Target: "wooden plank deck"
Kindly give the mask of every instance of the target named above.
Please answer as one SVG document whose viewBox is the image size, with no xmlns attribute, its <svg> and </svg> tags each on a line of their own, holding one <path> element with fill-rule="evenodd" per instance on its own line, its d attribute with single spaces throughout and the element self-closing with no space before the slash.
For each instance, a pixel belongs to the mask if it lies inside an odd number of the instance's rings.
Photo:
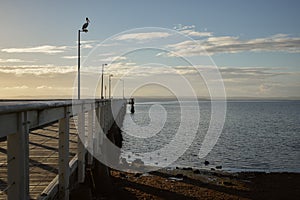
<svg viewBox="0 0 300 200">
<path fill-rule="evenodd" d="M 30 131 L 29 138 L 29 163 L 30 185 L 29 184 L 30 198 L 33 199 L 37 199 L 38 197 L 49 184 L 58 174 L 58 123 L 54 123 L 54 124 L 38 129 Z M 10 186 L 7 186 L 7 143 L 7 141 L 0 142 L 0 191 L 5 190 Z M 73 117 L 70 120 L 70 138 L 69 142 L 70 150 L 70 154 L 69 156 L 70 160 L 76 155 L 77 151 L 77 131 L 74 122 Z M 7 194 L 0 192 L 0 196 L 0 200 L 4 200 L 7 199 Z"/>
</svg>

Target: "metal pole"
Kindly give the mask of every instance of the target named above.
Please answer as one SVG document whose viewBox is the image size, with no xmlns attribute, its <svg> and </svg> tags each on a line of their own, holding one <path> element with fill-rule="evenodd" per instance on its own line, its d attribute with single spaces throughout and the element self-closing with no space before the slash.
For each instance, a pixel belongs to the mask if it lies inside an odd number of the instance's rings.
<svg viewBox="0 0 300 200">
<path fill-rule="evenodd" d="M 78 30 L 78 100 L 80 100 L 80 32 L 82 31 Z"/>
<path fill-rule="evenodd" d="M 101 85 L 101 99 L 105 98 L 103 96 L 103 76 L 104 68 L 104 64 L 102 64 L 102 72 Z"/>
<path fill-rule="evenodd" d="M 101 85 L 101 99 L 105 98 L 103 96 L 103 86 L 104 72 L 104 66 L 107 66 L 107 64 L 102 64 L 102 72 Z"/>
</svg>

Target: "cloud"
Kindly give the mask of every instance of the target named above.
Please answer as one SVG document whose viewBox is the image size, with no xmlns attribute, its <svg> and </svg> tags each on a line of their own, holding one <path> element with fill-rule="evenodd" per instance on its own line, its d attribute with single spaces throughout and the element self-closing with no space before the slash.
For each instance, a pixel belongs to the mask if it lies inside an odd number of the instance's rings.
<svg viewBox="0 0 300 200">
<path fill-rule="evenodd" d="M 52 89 L 54 87 L 43 85 L 39 86 L 37 86 L 36 89 L 40 90 L 40 89 L 44 90 L 42 89 Z"/>
<path fill-rule="evenodd" d="M 269 84 L 263 84 L 259 85 L 259 94 L 263 94 L 269 92 L 271 90 L 272 86 Z"/>
<path fill-rule="evenodd" d="M 194 29 L 197 27 L 194 25 L 189 25 L 175 24 L 176 25 L 172 28 L 175 30 L 181 31 L 184 30 Z"/>
<path fill-rule="evenodd" d="M 62 56 L 62 58 L 69 59 L 77 59 L 78 58 L 77 54 L 76 56 Z M 82 55 L 81 57 L 83 57 Z"/>
<path fill-rule="evenodd" d="M 117 62 L 126 60 L 127 58 L 123 56 L 112 56 L 104 58 L 103 58 L 98 61 L 105 62 Z"/>
<path fill-rule="evenodd" d="M 54 54 L 61 53 L 65 51 L 67 49 L 71 47 L 67 46 L 57 46 L 47 45 L 44 45 L 40 46 L 33 47 L 21 48 L 5 48 L 1 50 L 2 52 L 11 53 L 37 53 Z"/>
<path fill-rule="evenodd" d="M 173 29 L 177 31 L 181 32 L 181 33 L 191 37 L 209 37 L 213 35 L 213 33 L 211 32 L 204 31 L 206 32 L 200 32 L 195 30 L 196 26 L 194 25 L 186 25 L 178 24 L 174 26 Z"/>
<path fill-rule="evenodd" d="M 101 43 L 96 45 L 98 47 L 111 47 L 121 45 L 118 43 Z"/>
<path fill-rule="evenodd" d="M 220 71 L 224 80 L 230 80 L 232 81 L 234 79 L 239 81 L 239 82 L 252 79 L 257 81 L 266 79 L 282 75 L 291 75 L 291 73 L 289 72 L 277 72 L 278 68 L 257 67 L 220 67 Z"/>
<path fill-rule="evenodd" d="M 6 87 L 3 89 L 8 90 L 21 89 L 28 89 L 29 87 L 25 85 L 21 85 L 23 86 L 18 86 Z"/>
<path fill-rule="evenodd" d="M 13 74 L 19 75 L 28 74 L 36 75 L 53 74 L 63 74 L 75 72 L 77 71 L 77 68 L 74 66 L 64 66 L 44 65 L 21 65 L 19 66 L 0 66 L 0 73 Z"/>
<path fill-rule="evenodd" d="M 88 44 L 100 42 L 97 40 L 81 40 L 80 43 L 83 44 Z M 78 42 L 77 40 L 76 42 Z"/>
<path fill-rule="evenodd" d="M 26 63 L 33 62 L 35 61 L 30 61 L 19 59 L 0 59 L 0 63 Z"/>
<path fill-rule="evenodd" d="M 187 56 L 212 55 L 220 53 L 238 53 L 247 51 L 254 52 L 263 52 L 261 51 L 270 52 L 279 52 L 300 53 L 300 37 L 291 37 L 285 34 L 279 34 L 268 37 L 262 38 L 258 38 L 246 40 L 242 40 L 238 37 L 227 36 L 217 37 L 209 37 L 204 40 L 197 40 L 195 41 L 189 40 L 174 44 L 168 45 L 172 52 L 166 55 L 169 56 L 174 56 L 176 55 Z"/>
<path fill-rule="evenodd" d="M 184 31 L 179 31 L 182 33 L 188 36 L 193 37 L 209 37 L 213 35 L 212 32 L 200 32 L 193 30 L 182 30 Z"/>
<path fill-rule="evenodd" d="M 164 38 L 169 36 L 172 34 L 165 32 L 146 32 L 144 33 L 136 33 L 124 34 L 116 37 L 115 40 L 147 40 L 151 39 Z"/>
<path fill-rule="evenodd" d="M 81 42 L 80 40 L 81 48 L 88 49 L 94 48 L 96 46 L 98 45 L 96 44 L 100 42 L 97 40 L 81 40 Z M 78 41 L 76 41 L 76 44 L 78 44 Z M 77 49 L 77 46 L 76 47 Z"/>
</svg>

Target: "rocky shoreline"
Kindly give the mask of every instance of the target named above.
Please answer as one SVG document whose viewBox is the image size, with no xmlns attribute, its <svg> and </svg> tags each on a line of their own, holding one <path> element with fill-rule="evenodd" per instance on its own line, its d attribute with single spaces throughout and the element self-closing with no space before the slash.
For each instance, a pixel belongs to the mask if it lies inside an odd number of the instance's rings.
<svg viewBox="0 0 300 200">
<path fill-rule="evenodd" d="M 203 170 L 188 168 L 178 168 L 174 169 L 162 169 L 146 173 L 135 173 L 110 170 L 110 180 L 102 191 L 93 191 L 98 194 L 91 199 L 166 199 L 253 199 L 300 199 L 300 173 L 275 173 L 253 172 L 247 172 L 231 173 L 218 170 Z"/>
</svg>

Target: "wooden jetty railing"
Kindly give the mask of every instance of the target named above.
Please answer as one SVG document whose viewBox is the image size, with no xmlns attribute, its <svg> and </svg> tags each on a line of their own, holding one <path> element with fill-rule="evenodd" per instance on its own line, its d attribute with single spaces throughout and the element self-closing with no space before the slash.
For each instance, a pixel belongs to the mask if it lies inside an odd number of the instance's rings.
<svg viewBox="0 0 300 200">
<path fill-rule="evenodd" d="M 77 175 L 77 182 L 83 182 L 85 178 L 85 158 L 88 151 L 96 154 L 101 145 L 100 140 L 101 134 L 96 127 L 100 124 L 105 134 L 115 122 L 121 123 L 126 111 L 126 100 L 122 99 L 106 100 L 66 100 L 32 101 L 4 101 L 0 102 L 0 139 L 6 137 L 7 139 L 7 183 L 5 188 L 1 192 L 7 194 L 7 199 L 11 200 L 20 199 L 25 200 L 30 198 L 29 191 L 30 180 L 29 167 L 30 160 L 29 155 L 29 143 L 30 145 L 29 135 L 30 131 L 50 124 L 58 121 L 58 170 L 57 175 L 48 185 L 39 196 L 39 199 L 51 199 L 58 196 L 61 199 L 69 199 L 70 181 L 70 177 L 73 173 Z M 78 132 L 77 139 L 77 153 L 71 162 L 69 158 L 70 154 L 69 143 L 70 118 L 77 120 L 77 128 Z M 88 153 L 88 163 L 92 165 L 93 159 L 91 153 Z"/>
</svg>

